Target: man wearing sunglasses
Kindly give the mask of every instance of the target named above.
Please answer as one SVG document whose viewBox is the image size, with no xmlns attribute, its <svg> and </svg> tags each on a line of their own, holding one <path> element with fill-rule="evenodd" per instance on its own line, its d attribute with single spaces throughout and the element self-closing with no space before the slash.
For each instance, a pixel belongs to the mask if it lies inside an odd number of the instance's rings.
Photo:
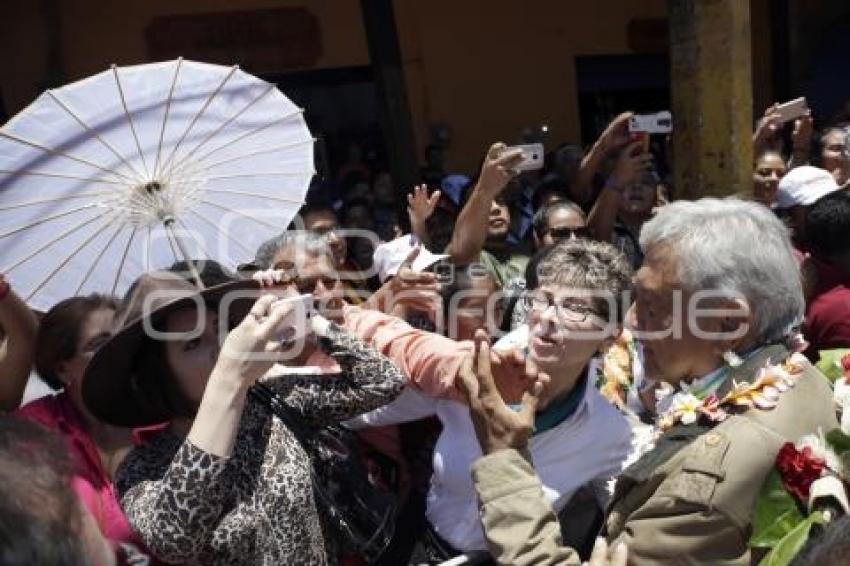
<svg viewBox="0 0 850 566">
<path fill-rule="evenodd" d="M 585 216 L 581 208 L 573 202 L 562 200 L 544 206 L 536 212 L 533 219 L 535 249 L 540 249 L 566 239 L 587 238 L 591 236 L 588 229 Z"/>
</svg>

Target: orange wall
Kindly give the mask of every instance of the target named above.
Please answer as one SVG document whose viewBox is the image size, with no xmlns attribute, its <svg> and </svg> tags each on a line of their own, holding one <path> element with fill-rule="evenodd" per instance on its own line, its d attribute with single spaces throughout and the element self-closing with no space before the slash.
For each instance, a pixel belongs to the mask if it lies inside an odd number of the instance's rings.
<svg viewBox="0 0 850 566">
<path fill-rule="evenodd" d="M 628 53 L 626 26 L 631 18 L 664 18 L 667 4 L 664 0 L 610 0 L 594 2 L 554 0 L 538 0 L 522 3 L 505 0 L 397 0 L 397 19 L 415 128 L 420 142 L 427 137 L 427 122 L 444 122 L 451 125 L 453 135 L 452 146 L 447 156 L 449 169 L 469 169 L 476 166 L 490 142 L 501 139 L 509 143 L 516 141 L 523 127 L 547 123 L 550 127 L 550 140 L 577 140 L 579 129 L 577 98 L 573 57 L 577 55 Z"/>
<path fill-rule="evenodd" d="M 154 17 L 181 14 L 239 11 L 263 8 L 304 6 L 319 19 L 323 54 L 313 68 L 327 68 L 369 65 L 369 59 L 359 0 L 67 0 L 54 0 L 59 4 L 61 12 L 63 61 L 66 79 L 72 81 L 103 70 L 111 64 L 135 64 L 148 61 L 144 32 Z M 3 0 L 3 8 L 11 15 L 0 24 L 0 50 L 4 55 L 0 60 L 0 86 L 7 112 L 14 113 L 40 93 L 37 85 L 44 77 L 46 42 L 39 0 Z"/>
<path fill-rule="evenodd" d="M 514 142 L 525 127 L 548 123 L 553 141 L 578 141 L 579 128 L 574 58 L 580 55 L 629 53 L 626 30 L 631 19 L 665 18 L 666 0 L 536 0 L 524 3 L 505 0 L 395 0 L 396 18 L 419 156 L 427 140 L 428 123 L 446 123 L 454 135 L 446 163 L 451 170 L 469 170 L 475 166 L 489 143 L 497 139 Z M 147 60 L 144 31 L 155 16 L 303 5 L 320 21 L 323 54 L 314 68 L 326 68 L 368 65 L 369 58 L 358 0 L 55 0 L 61 12 L 63 62 L 66 79 L 73 80 L 104 69 L 111 63 L 128 64 Z M 43 78 L 46 56 L 46 38 L 39 0 L 2 0 L 7 17 L 0 24 L 0 86 L 7 112 L 16 112 L 36 96 Z M 765 87 L 770 82 L 768 0 L 753 0 L 754 55 L 753 70 L 757 105 L 770 99 Z"/>
</svg>

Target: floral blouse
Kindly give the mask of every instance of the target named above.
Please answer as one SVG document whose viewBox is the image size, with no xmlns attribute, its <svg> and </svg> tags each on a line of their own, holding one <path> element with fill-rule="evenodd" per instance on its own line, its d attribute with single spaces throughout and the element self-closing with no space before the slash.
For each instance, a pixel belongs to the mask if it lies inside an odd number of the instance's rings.
<svg viewBox="0 0 850 566">
<path fill-rule="evenodd" d="M 334 559 L 328 557 L 312 488 L 309 457 L 291 431 L 259 401 L 249 396 L 242 416 L 233 453 L 226 459 L 202 451 L 189 441 L 166 430 L 147 443 L 133 450 L 119 468 L 116 483 L 122 505 L 130 522 L 153 554 L 164 562 L 184 564 L 327 564 Z M 263 380 L 308 427 L 318 427 L 352 418 L 392 401 L 403 387 L 403 374 L 386 358 L 331 323 L 327 337 L 319 339 L 321 349 L 334 358 L 342 370 L 339 374 L 303 376 L 289 375 Z"/>
</svg>

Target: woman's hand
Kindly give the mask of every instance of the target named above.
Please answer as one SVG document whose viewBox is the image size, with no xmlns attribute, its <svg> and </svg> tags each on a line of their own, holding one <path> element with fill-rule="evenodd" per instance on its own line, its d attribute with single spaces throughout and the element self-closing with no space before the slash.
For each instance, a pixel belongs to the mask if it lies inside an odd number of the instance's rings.
<svg viewBox="0 0 850 566">
<path fill-rule="evenodd" d="M 250 312 L 240 324 L 228 334 L 220 350 L 218 359 L 206 386 L 203 397 L 188 435 L 189 441 L 199 449 L 220 457 L 227 457 L 231 455 L 249 388 L 270 369 L 280 356 L 286 332 L 285 318 L 299 310 L 291 303 L 280 303 L 278 297 L 268 294 L 260 297 L 253 305 Z M 308 324 L 305 317 L 303 324 Z"/>
<path fill-rule="evenodd" d="M 255 303 L 248 314 L 239 325 L 229 333 L 222 346 L 213 376 L 226 379 L 237 379 L 240 384 L 247 387 L 251 385 L 271 368 L 278 359 L 284 347 L 296 333 L 299 327 L 310 328 L 305 310 L 295 303 L 280 302 L 279 298 L 273 295 L 263 295 Z"/>
<path fill-rule="evenodd" d="M 520 410 L 516 411 L 506 405 L 496 386 L 491 369 L 491 355 L 486 333 L 478 330 L 475 337 L 476 352 L 473 356 L 465 360 L 459 375 L 460 380 L 459 384 L 467 398 L 476 434 L 484 454 L 510 448 L 521 450 L 526 448 L 534 427 L 534 420 L 540 396 L 549 377 L 544 374 L 530 375 L 527 388 L 523 395 Z"/>
</svg>

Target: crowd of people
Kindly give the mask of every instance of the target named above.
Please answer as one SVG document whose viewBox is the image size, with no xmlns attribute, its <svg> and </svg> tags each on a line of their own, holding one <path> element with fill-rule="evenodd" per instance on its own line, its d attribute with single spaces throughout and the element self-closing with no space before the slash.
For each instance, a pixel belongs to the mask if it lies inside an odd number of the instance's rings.
<svg viewBox="0 0 850 566">
<path fill-rule="evenodd" d="M 760 491 L 787 442 L 840 427 L 831 384 L 814 366 L 823 351 L 850 346 L 850 121 L 828 123 L 816 134 L 810 113 L 785 126 L 771 106 L 754 127 L 753 193 L 724 199 L 676 200 L 677 189 L 644 143 L 628 134 L 629 113 L 618 115 L 586 151 L 567 143 L 550 152 L 540 171 L 518 172 L 524 153 L 498 142 L 489 147 L 476 174 L 447 173 L 432 146 L 418 186 L 399 191 L 386 170 L 369 168 L 354 151 L 331 186 L 314 187 L 289 229 L 267 241 L 232 274 L 212 258 L 197 258 L 142 275 L 123 297 L 96 295 L 69 297 L 44 313 L 34 313 L 16 293 L 14 281 L 0 276 L 0 408 L 0 564 L 582 564 L 750 564 L 770 550 L 751 541 Z M 838 519 L 815 533 L 796 559 L 801 564 L 821 564 L 825 557 L 846 556 L 848 521 Z M 23 400 L 31 372 L 53 393 Z"/>
</svg>

